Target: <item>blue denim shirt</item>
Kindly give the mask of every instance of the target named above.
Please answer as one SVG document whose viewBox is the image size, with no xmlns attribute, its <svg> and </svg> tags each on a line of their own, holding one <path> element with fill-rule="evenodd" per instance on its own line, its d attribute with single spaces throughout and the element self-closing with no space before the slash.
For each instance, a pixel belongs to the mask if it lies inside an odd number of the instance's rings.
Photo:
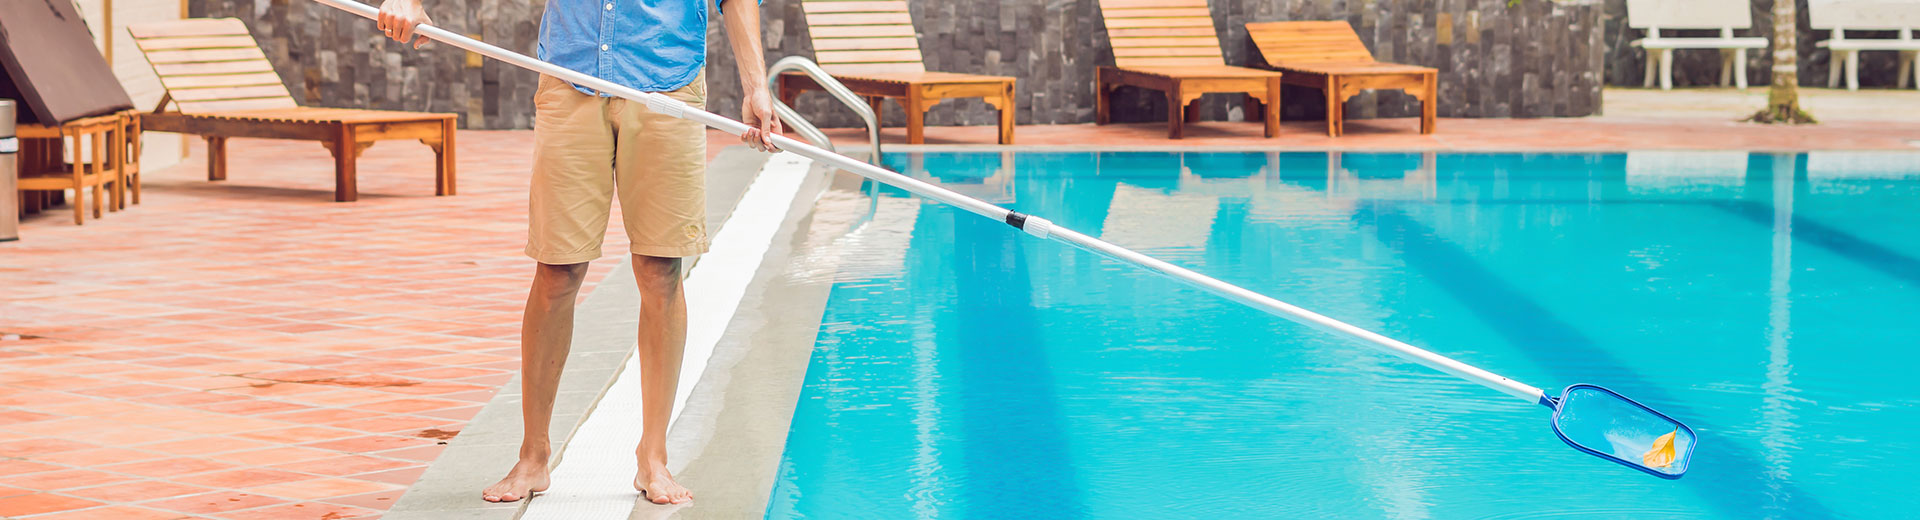
<svg viewBox="0 0 1920 520">
<path fill-rule="evenodd" d="M 638 90 L 656 92 L 671 91 L 687 85 L 696 78 L 705 64 L 709 0 L 548 0 L 542 22 L 537 54 L 541 60 Z M 596 92 L 574 85 L 582 92 L 592 94 Z"/>
</svg>

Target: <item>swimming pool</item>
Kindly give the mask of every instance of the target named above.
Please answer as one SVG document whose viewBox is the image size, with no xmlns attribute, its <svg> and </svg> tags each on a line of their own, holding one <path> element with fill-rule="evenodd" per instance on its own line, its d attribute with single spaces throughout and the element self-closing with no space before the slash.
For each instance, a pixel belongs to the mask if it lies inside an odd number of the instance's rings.
<svg viewBox="0 0 1920 520">
<path fill-rule="evenodd" d="M 1920 373 L 1920 155 L 1893 153 L 1775 155 L 1738 153 L 1496 154 L 958 152 L 890 155 L 886 165 L 1549 390 L 1584 381 L 1609 386 L 1692 424 L 1702 442 L 1686 479 L 1668 482 L 1577 453 L 1552 436 L 1544 409 L 1066 246 L 1027 237 L 992 221 L 884 188 L 845 249 L 795 414 L 767 518 L 1256 518 L 1504 518 L 1534 516 L 1718 518 L 1896 518 L 1920 514 L 1912 468 L 1920 464 L 1920 392 L 1902 384 Z"/>
</svg>

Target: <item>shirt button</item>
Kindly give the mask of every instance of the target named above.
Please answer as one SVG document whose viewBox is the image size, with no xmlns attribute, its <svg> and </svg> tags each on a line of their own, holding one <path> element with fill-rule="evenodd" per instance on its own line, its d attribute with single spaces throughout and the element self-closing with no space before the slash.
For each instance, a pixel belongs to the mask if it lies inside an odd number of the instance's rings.
<svg viewBox="0 0 1920 520">
<path fill-rule="evenodd" d="M 603 51 L 608 51 L 610 50 L 610 46 L 604 43 L 601 47 L 602 52 Z"/>
<path fill-rule="evenodd" d="M 614 8 L 612 3 L 607 3 L 609 4 L 605 4 L 605 10 L 610 11 Z"/>
</svg>

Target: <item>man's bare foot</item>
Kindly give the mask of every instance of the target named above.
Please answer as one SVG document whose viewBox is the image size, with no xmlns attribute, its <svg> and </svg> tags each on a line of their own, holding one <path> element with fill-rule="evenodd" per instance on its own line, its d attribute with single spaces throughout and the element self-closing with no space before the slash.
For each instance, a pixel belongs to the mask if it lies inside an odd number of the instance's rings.
<svg viewBox="0 0 1920 520">
<path fill-rule="evenodd" d="M 535 493 L 546 491 L 550 485 L 549 472 L 546 462 L 522 458 L 505 478 L 483 491 L 483 499 L 490 502 L 512 502 L 528 498 Z"/>
<path fill-rule="evenodd" d="M 633 483 L 636 490 L 640 491 L 645 499 L 656 504 L 682 504 L 690 502 L 693 497 L 691 491 L 677 483 L 665 467 L 661 464 L 642 461 L 640 470 Z"/>
</svg>

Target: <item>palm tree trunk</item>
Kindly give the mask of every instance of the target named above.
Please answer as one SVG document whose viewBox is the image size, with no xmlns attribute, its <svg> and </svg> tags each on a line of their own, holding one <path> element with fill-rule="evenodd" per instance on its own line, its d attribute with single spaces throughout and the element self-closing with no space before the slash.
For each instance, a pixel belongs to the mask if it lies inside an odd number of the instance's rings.
<svg viewBox="0 0 1920 520">
<path fill-rule="evenodd" d="M 1752 120 L 1769 123 L 1810 123 L 1814 120 L 1799 107 L 1797 63 L 1797 8 L 1795 0 L 1774 0 L 1772 12 L 1773 23 L 1771 83 L 1769 91 L 1767 108 L 1754 116 Z"/>
</svg>

